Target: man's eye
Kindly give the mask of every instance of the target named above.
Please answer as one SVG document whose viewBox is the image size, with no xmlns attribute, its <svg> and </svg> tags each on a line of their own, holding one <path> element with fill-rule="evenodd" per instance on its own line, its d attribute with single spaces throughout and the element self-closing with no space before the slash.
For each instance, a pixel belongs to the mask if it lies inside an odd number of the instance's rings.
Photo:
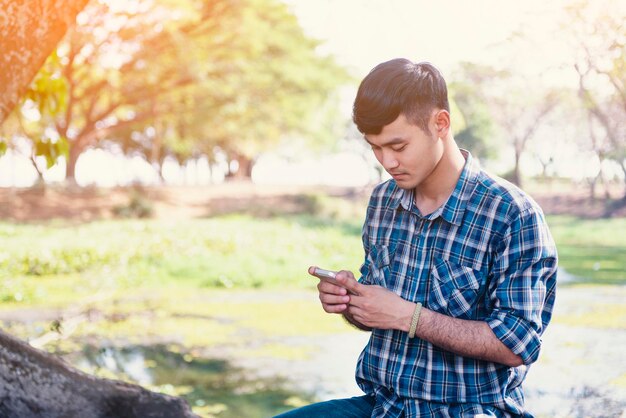
<svg viewBox="0 0 626 418">
<path fill-rule="evenodd" d="M 395 152 L 399 152 L 403 151 L 406 147 L 407 146 L 406 144 L 402 146 L 397 148 L 393 148 L 393 149 Z"/>
</svg>

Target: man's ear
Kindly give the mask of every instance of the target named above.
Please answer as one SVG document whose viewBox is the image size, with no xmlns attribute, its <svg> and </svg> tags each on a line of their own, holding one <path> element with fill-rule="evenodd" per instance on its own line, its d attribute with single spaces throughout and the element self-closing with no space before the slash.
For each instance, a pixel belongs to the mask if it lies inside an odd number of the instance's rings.
<svg viewBox="0 0 626 418">
<path fill-rule="evenodd" d="M 436 128 L 436 132 L 438 137 L 443 138 L 447 136 L 449 132 L 450 128 L 450 116 L 449 112 L 443 109 L 438 109 L 434 116 L 434 120 Z"/>
</svg>

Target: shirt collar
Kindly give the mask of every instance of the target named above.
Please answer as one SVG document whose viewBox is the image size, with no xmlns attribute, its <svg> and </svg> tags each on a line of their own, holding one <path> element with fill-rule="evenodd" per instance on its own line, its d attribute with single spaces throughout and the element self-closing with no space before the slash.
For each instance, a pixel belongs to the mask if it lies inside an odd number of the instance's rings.
<svg viewBox="0 0 626 418">
<path fill-rule="evenodd" d="M 434 219 L 439 215 L 448 222 L 456 225 L 460 224 L 468 201 L 472 194 L 475 188 L 480 167 L 467 150 L 461 149 L 461 151 L 466 160 L 462 172 L 452 193 L 446 202 L 426 218 L 430 219 Z M 414 210 L 418 212 L 414 204 L 414 189 L 409 190 L 401 189 L 397 187 L 390 197 L 389 203 L 389 207 L 395 210 L 400 206 L 405 210 L 410 211 Z"/>
</svg>

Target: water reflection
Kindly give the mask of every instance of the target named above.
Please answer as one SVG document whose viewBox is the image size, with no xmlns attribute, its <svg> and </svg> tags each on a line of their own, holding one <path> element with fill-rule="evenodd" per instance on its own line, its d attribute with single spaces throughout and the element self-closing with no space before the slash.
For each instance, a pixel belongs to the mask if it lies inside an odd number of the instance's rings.
<svg viewBox="0 0 626 418">
<path fill-rule="evenodd" d="M 291 406 L 312 401 L 312 395 L 287 390 L 287 383 L 280 379 L 265 379 L 251 376 L 249 371 L 235 367 L 226 360 L 200 358 L 181 352 L 180 347 L 168 345 L 151 346 L 105 347 L 85 346 L 82 351 L 69 354 L 64 356 L 69 362 L 85 371 L 102 376 L 118 378 L 138 383 L 151 389 L 181 396 L 187 400 L 197 414 L 205 417 L 236 418 L 243 417 L 268 417 L 291 408 Z"/>
</svg>

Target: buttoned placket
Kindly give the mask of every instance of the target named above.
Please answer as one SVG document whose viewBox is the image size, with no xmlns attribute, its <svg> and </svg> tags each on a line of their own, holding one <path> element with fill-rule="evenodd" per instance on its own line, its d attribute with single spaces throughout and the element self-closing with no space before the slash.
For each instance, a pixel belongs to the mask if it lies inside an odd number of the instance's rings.
<svg viewBox="0 0 626 418">
<path fill-rule="evenodd" d="M 408 232 L 405 245 L 408 245 L 408 253 L 409 260 L 407 263 L 406 277 L 407 283 L 413 278 L 417 268 L 421 269 L 414 285 L 402 284 L 402 291 L 407 293 L 403 295 L 406 300 L 424 301 L 421 297 L 411 298 L 408 292 L 410 287 L 414 287 L 413 291 L 419 294 L 425 287 L 425 281 L 428 277 L 430 269 L 430 264 L 432 261 L 432 249 L 425 254 L 426 259 L 418 260 L 420 253 L 423 253 L 424 244 L 428 239 L 428 232 L 431 228 L 432 220 L 422 216 L 413 204 L 403 215 L 408 216 Z M 408 334 L 403 337 L 395 339 L 395 346 L 393 351 L 398 357 L 401 353 L 406 356 L 408 351 Z M 404 362 L 395 361 L 396 367 L 403 367 Z M 402 373 L 396 373 L 399 379 Z M 393 392 L 393 387 L 389 389 Z M 395 385 L 399 385 L 398 381 Z M 427 272 L 422 271 L 427 269 Z"/>
</svg>

